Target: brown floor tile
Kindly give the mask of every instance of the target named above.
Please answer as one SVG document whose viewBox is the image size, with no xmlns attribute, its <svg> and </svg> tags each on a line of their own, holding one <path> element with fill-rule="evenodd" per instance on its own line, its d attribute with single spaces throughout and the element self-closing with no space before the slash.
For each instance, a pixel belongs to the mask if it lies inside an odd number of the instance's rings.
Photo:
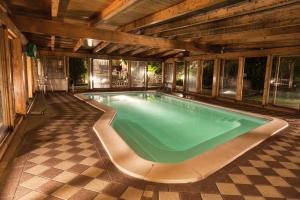
<svg viewBox="0 0 300 200">
<path fill-rule="evenodd" d="M 80 190 L 71 197 L 70 200 L 90 200 L 94 199 L 97 195 L 98 193 L 91 191 L 83 189 Z"/>
</svg>

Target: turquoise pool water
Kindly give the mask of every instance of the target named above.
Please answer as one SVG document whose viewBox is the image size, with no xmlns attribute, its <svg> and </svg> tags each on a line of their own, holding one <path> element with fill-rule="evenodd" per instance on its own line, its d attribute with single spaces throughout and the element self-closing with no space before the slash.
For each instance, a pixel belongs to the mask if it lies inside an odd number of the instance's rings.
<svg viewBox="0 0 300 200">
<path fill-rule="evenodd" d="M 228 111 L 224 109 L 214 107 L 207 105 L 154 92 L 103 92 L 99 93 L 85 93 L 90 98 L 113 107 L 117 110 L 117 114 L 112 123 L 113 128 L 138 155 L 148 160 L 165 163 L 176 163 L 186 160 L 227 141 L 250 130 L 267 123 L 266 119 L 255 117 L 240 113 Z"/>
</svg>

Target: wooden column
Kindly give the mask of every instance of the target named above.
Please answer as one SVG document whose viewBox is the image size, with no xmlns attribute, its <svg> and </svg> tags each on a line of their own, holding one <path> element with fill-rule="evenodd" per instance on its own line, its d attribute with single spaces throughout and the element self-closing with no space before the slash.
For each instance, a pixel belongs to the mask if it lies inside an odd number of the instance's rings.
<svg viewBox="0 0 300 200">
<path fill-rule="evenodd" d="M 197 70 L 196 85 L 196 92 L 201 94 L 202 92 L 203 86 L 202 88 L 203 76 L 203 70 L 204 60 L 202 59 L 200 60 L 198 60 L 197 63 Z"/>
<path fill-rule="evenodd" d="M 109 88 L 112 88 L 112 60 L 109 60 Z"/>
<path fill-rule="evenodd" d="M 275 74 L 275 80 L 273 90 L 272 104 L 275 104 L 276 103 L 277 91 L 278 84 L 279 80 L 279 74 L 281 61 L 281 57 L 278 57 L 278 61 L 276 65 Z"/>
<path fill-rule="evenodd" d="M 272 69 L 273 57 L 272 55 L 268 55 L 267 60 L 265 76 L 264 87 L 262 102 L 263 105 L 267 105 L 268 104 L 269 96 L 270 85 L 271 73 Z"/>
<path fill-rule="evenodd" d="M 162 62 L 162 84 L 161 82 L 162 86 L 164 86 L 166 81 L 165 80 L 165 62 Z"/>
<path fill-rule="evenodd" d="M 131 88 L 132 86 L 132 81 L 131 78 L 132 80 L 131 71 L 131 62 L 132 61 L 128 60 L 128 87 Z"/>
<path fill-rule="evenodd" d="M 294 77 L 294 70 L 295 62 L 291 63 L 289 63 L 290 74 L 289 77 L 289 82 L 288 87 L 291 88 L 293 87 Z"/>
<path fill-rule="evenodd" d="M 238 68 L 237 81 L 236 96 L 236 100 L 241 101 L 243 96 L 242 94 L 243 92 L 243 80 L 244 72 L 245 58 L 243 57 L 239 57 L 239 63 Z"/>
<path fill-rule="evenodd" d="M 10 75 L 11 73 L 7 70 L 10 69 L 11 62 L 10 61 L 9 42 L 8 35 L 8 31 L 6 27 L 0 27 L 0 71 L 1 91 L 2 110 L 3 124 L 4 126 L 9 128 L 13 127 L 12 110 L 11 111 L 12 105 L 11 106 L 12 102 L 11 94 L 12 90 L 10 90 L 11 85 L 9 87 L 10 81 Z"/>
<path fill-rule="evenodd" d="M 188 61 L 184 61 L 184 73 L 183 88 L 183 93 L 187 92 L 187 88 L 188 90 L 187 86 L 188 72 L 187 67 L 188 69 L 187 62 Z"/>
<path fill-rule="evenodd" d="M 25 66 L 23 65 L 22 58 L 22 48 L 20 39 L 13 39 L 12 44 L 12 50 L 13 52 L 12 56 L 13 64 L 13 75 L 14 91 L 15 105 L 15 109 L 16 113 L 22 114 L 26 115 L 26 89 L 25 85 L 26 81 L 25 76 Z"/>
<path fill-rule="evenodd" d="M 26 64 L 27 70 L 26 68 L 27 73 L 27 77 L 28 91 L 28 97 L 31 98 L 33 97 L 33 92 L 32 77 L 32 64 L 31 57 L 27 56 L 26 59 Z"/>
<path fill-rule="evenodd" d="M 220 63 L 220 59 L 216 58 L 218 59 L 214 59 L 214 64 L 213 79 L 212 93 L 212 97 L 217 97 L 218 95 L 219 78 L 219 73 Z"/>
<path fill-rule="evenodd" d="M 145 71 L 145 88 L 147 91 L 148 87 L 148 62 L 146 62 Z"/>
<path fill-rule="evenodd" d="M 173 73 L 172 88 L 172 92 L 176 91 L 176 63 L 174 60 L 173 65 Z"/>
</svg>

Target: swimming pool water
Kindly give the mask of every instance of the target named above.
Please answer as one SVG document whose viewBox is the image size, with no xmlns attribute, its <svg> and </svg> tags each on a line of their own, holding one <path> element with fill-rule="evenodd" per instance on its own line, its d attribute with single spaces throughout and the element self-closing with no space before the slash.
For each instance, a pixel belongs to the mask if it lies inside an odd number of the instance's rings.
<svg viewBox="0 0 300 200">
<path fill-rule="evenodd" d="M 184 161 L 227 141 L 235 137 L 251 130 L 268 122 L 267 119 L 252 116 L 215 107 L 200 103 L 182 99 L 160 93 L 152 92 L 103 92 L 99 93 L 85 93 L 90 98 L 113 107 L 118 111 L 112 123 L 114 129 L 137 154 L 145 159 L 157 162 L 168 163 L 175 163 Z"/>
</svg>

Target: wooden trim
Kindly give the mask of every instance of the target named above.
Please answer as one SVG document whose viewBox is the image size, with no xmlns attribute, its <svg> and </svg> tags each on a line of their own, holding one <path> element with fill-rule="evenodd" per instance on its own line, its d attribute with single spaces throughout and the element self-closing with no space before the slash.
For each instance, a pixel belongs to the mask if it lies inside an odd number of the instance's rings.
<svg viewBox="0 0 300 200">
<path fill-rule="evenodd" d="M 202 94 L 203 88 L 203 70 L 204 60 L 202 59 L 197 61 L 198 62 L 197 75 L 197 80 L 199 85 L 197 85 L 197 87 L 196 92 Z"/>
<path fill-rule="evenodd" d="M 281 61 L 281 57 L 278 57 L 278 60 L 276 65 L 275 74 L 275 83 L 273 89 L 273 94 L 272 103 L 274 106 L 276 102 L 277 90 L 278 85 L 277 85 L 279 77 L 280 67 Z"/>
<path fill-rule="evenodd" d="M 241 101 L 243 96 L 243 80 L 244 74 L 245 58 L 243 57 L 239 57 L 238 73 L 237 77 L 237 81 L 236 96 L 236 100 Z"/>
<path fill-rule="evenodd" d="M 128 87 L 131 88 L 132 87 L 132 83 L 131 78 L 132 78 L 131 73 L 131 61 L 130 60 L 126 61 L 128 62 L 128 66 L 127 64 L 128 70 Z"/>
<path fill-rule="evenodd" d="M 273 61 L 273 57 L 272 55 L 268 55 L 267 60 L 267 62 L 265 74 L 264 88 L 263 92 L 262 105 L 267 105 L 269 100 L 269 96 L 270 84 L 271 76 Z"/>
<path fill-rule="evenodd" d="M 165 80 L 165 64 L 167 63 L 163 62 L 162 63 L 162 85 L 164 86 L 166 81 Z"/>
</svg>

